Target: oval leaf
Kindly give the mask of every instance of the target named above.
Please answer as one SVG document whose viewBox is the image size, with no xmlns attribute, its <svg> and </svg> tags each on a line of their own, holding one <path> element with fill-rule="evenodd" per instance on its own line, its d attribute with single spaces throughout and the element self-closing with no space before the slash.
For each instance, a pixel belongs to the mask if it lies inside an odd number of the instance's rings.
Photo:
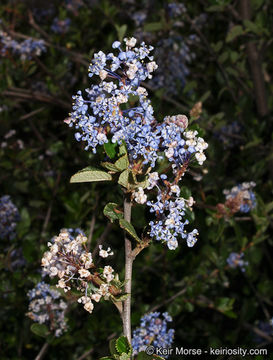
<svg viewBox="0 0 273 360">
<path fill-rule="evenodd" d="M 112 176 L 106 172 L 92 167 L 87 167 L 73 175 L 70 180 L 70 183 L 93 182 L 104 181 L 110 181 L 112 180 Z"/>
<path fill-rule="evenodd" d="M 47 337 L 49 335 L 49 331 L 46 325 L 42 324 L 35 323 L 31 325 L 31 331 L 35 334 L 41 337 Z"/>
<path fill-rule="evenodd" d="M 115 347 L 118 353 L 120 354 L 124 353 L 129 354 L 131 354 L 132 349 L 128 341 L 127 337 L 123 336 L 121 336 L 116 340 Z"/>
<path fill-rule="evenodd" d="M 113 221 L 118 220 L 122 218 L 123 218 L 123 213 L 115 208 L 117 208 L 119 206 L 115 203 L 108 203 L 104 208 L 103 212 L 106 217 L 108 217 L 111 222 L 115 222 Z"/>
<path fill-rule="evenodd" d="M 120 219 L 119 222 L 121 228 L 122 228 L 136 240 L 136 241 L 141 242 L 141 241 L 136 232 L 132 224 L 131 224 L 127 221 L 124 219 Z"/>
</svg>

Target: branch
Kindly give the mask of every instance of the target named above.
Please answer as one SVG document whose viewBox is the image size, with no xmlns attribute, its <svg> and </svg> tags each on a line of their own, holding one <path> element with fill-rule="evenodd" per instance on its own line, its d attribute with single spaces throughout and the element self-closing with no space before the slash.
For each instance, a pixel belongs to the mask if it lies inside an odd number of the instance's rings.
<svg viewBox="0 0 273 360">
<path fill-rule="evenodd" d="M 35 360 L 41 360 L 43 358 L 49 347 L 49 344 L 46 342 L 45 342 L 37 356 L 36 355 Z"/>
<path fill-rule="evenodd" d="M 123 322 L 123 329 L 124 337 L 125 335 L 131 344 L 131 297 L 132 275 L 132 267 L 133 263 L 132 250 L 132 245 L 130 240 L 125 232 L 125 293 L 129 294 L 129 295 L 123 304 L 122 320 Z M 131 201 L 127 199 L 125 194 L 124 205 L 124 219 L 130 223 L 131 221 L 131 211 L 132 205 Z"/>
<path fill-rule="evenodd" d="M 266 116 L 269 111 L 267 101 L 266 90 L 264 78 L 263 74 L 262 69 L 261 59 L 257 50 L 256 44 L 252 41 L 248 41 L 246 45 L 246 49 L 249 63 L 252 77 L 254 86 L 255 97 L 258 114 L 261 116 Z M 242 20 L 251 20 L 251 7 L 250 0 L 240 0 L 240 8 Z"/>
</svg>

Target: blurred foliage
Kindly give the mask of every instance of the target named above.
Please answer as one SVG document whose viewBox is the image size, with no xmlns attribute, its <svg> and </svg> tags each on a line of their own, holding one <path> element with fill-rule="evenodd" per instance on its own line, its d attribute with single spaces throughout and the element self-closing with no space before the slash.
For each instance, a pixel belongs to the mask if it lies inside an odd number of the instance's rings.
<svg viewBox="0 0 273 360">
<path fill-rule="evenodd" d="M 168 39 L 176 47 L 184 40 L 193 56 L 187 64 L 188 72 L 185 84 L 175 83 L 179 92 L 170 94 L 166 86 L 157 90 L 154 83 L 148 84 L 149 92 L 156 114 L 160 119 L 169 114 L 188 113 L 198 102 L 202 102 L 202 112 L 191 116 L 191 124 L 199 128 L 209 146 L 204 168 L 196 167 L 184 176 L 182 192 L 185 197 L 193 196 L 196 202 L 191 220 L 200 233 L 199 240 L 193 249 L 181 244 L 177 250 L 171 251 L 159 244 L 154 244 L 142 252 L 134 263 L 132 325 L 136 328 L 142 315 L 151 310 L 167 311 L 174 317 L 175 345 L 187 348 L 230 347 L 260 347 L 272 350 L 272 334 L 266 332 L 261 326 L 272 318 L 273 295 L 272 276 L 272 221 L 273 217 L 272 186 L 273 171 L 272 144 L 272 109 L 273 105 L 272 64 L 272 22 L 273 8 L 270 0 L 200 0 L 184 3 L 187 10 L 175 17 L 170 13 L 167 1 L 102 0 L 42 1 L 14 1 L 2 0 L 0 6 L 0 28 L 19 42 L 29 37 L 45 40 L 47 52 L 24 61 L 8 51 L 0 52 L 0 108 L 1 130 L 0 161 L 1 196 L 10 195 L 21 216 L 15 240 L 1 240 L 0 249 L 1 283 L 0 318 L 0 359 L 31 359 L 37 355 L 44 343 L 44 339 L 31 330 L 32 321 L 25 316 L 28 305 L 26 294 L 41 278 L 40 260 L 48 240 L 64 227 L 80 227 L 88 234 L 92 233 L 93 247 L 109 221 L 103 214 L 104 206 L 110 202 L 121 204 L 122 194 L 107 183 L 68 184 L 70 177 L 79 170 L 93 163 L 98 156 L 84 150 L 84 145 L 74 139 L 73 132 L 64 122 L 71 108 L 71 96 L 88 86 L 87 68 L 93 54 L 99 50 L 108 51 L 114 40 L 133 35 L 156 47 L 162 39 Z M 82 355 L 87 352 L 85 359 L 97 359 L 108 354 L 108 342 L 122 333 L 122 327 L 117 310 L 108 303 L 99 303 L 92 316 L 72 301 L 67 315 L 70 330 L 59 339 L 51 339 L 45 359 L 83 359 Z M 217 204 L 226 202 L 222 191 L 245 181 L 255 181 L 257 206 L 250 214 L 237 214 L 227 219 L 217 217 Z M 116 252 L 112 262 L 123 278 L 123 250 L 122 231 L 114 224 L 105 241 Z M 248 265 L 245 272 L 228 267 L 226 260 L 231 252 L 243 253 Z M 148 215 L 140 205 L 133 208 L 133 224 L 138 232 L 144 228 Z M 55 17 L 62 20 L 69 18 L 72 22 L 65 33 L 53 33 L 51 26 Z M 176 74 L 176 64 L 186 60 L 178 57 L 177 62 L 171 63 L 162 72 Z M 234 121 L 240 129 L 234 132 L 229 128 Z M 252 359 L 270 359 L 266 356 L 256 356 Z M 7 136 L 12 129 L 17 130 L 13 136 Z M 186 42 L 191 35 L 195 35 L 194 41 Z"/>
</svg>

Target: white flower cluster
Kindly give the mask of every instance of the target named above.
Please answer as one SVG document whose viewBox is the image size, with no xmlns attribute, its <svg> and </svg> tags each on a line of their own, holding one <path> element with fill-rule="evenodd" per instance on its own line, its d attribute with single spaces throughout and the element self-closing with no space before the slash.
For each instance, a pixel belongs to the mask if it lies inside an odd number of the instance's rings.
<svg viewBox="0 0 273 360">
<path fill-rule="evenodd" d="M 97 271 L 92 259 L 92 254 L 88 250 L 86 246 L 87 238 L 83 233 L 80 233 L 74 238 L 71 230 L 63 229 L 58 236 L 54 237 L 52 242 L 48 243 L 50 250 L 45 253 L 42 259 L 42 265 L 44 269 L 44 273 L 52 277 L 58 276 L 59 280 L 57 286 L 61 288 L 67 293 L 73 286 L 79 291 L 85 294 L 77 300 L 83 304 L 85 309 L 91 313 L 94 307 L 92 301 L 99 302 L 101 298 L 108 299 L 113 291 L 113 287 L 111 283 L 114 278 L 112 266 L 105 266 L 101 274 Z M 100 245 L 100 256 L 104 258 L 114 254 L 110 248 L 104 251 Z"/>
<path fill-rule="evenodd" d="M 147 195 L 144 192 L 143 188 L 141 187 L 139 187 L 138 190 L 133 193 L 134 199 L 137 203 L 142 204 L 146 203 L 147 199 Z"/>
<path fill-rule="evenodd" d="M 204 140 L 203 138 L 195 136 L 199 133 L 197 131 L 193 131 L 189 130 L 184 132 L 184 136 L 186 137 L 186 145 L 195 149 L 195 151 L 198 151 L 195 154 L 195 156 L 199 164 L 200 165 L 204 164 L 203 163 L 206 159 L 206 157 L 203 151 L 206 149 L 207 149 L 208 145 Z"/>
<path fill-rule="evenodd" d="M 31 318 L 34 321 L 40 324 L 44 324 L 48 325 L 51 332 L 57 337 L 63 334 L 67 329 L 66 321 L 65 316 L 65 311 L 67 307 L 66 302 L 62 300 L 59 292 L 55 290 L 51 289 L 49 285 L 43 282 L 41 282 L 36 285 L 36 287 L 28 292 L 28 296 L 30 300 L 27 316 Z"/>
</svg>

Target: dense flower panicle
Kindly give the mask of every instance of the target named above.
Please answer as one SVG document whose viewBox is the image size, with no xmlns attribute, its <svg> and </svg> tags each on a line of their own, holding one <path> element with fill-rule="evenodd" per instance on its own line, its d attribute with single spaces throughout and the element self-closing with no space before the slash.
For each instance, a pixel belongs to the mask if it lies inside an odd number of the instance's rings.
<svg viewBox="0 0 273 360">
<path fill-rule="evenodd" d="M 187 200 L 179 197 L 180 193 L 178 184 L 191 160 L 196 160 L 201 166 L 206 158 L 204 151 L 209 145 L 199 136 L 197 131 L 187 130 L 188 120 L 185 115 L 166 116 L 162 123 L 157 122 L 153 114 L 153 109 L 150 102 L 147 98 L 147 91 L 139 83 L 152 77 L 152 72 L 158 68 L 150 53 L 153 48 L 141 43 L 140 47 L 136 47 L 136 38 L 124 38 L 125 48 L 124 50 L 120 41 L 115 41 L 112 46 L 114 50 L 118 51 L 117 55 L 100 52 L 96 53 L 89 67 L 89 77 L 96 75 L 101 79 L 100 84 L 95 84 L 86 90 L 88 100 L 84 99 L 80 90 L 74 98 L 73 111 L 66 122 L 71 126 L 75 126 L 78 130 L 75 136 L 77 140 L 87 142 L 86 151 L 90 146 L 95 153 L 96 147 L 110 141 L 120 143 L 125 142 L 127 149 L 131 168 L 136 161 L 142 160 L 143 165 L 155 167 L 157 160 L 161 160 L 164 156 L 171 164 L 173 180 L 167 180 L 165 173 L 159 177 L 157 172 L 150 173 L 148 190 L 156 188 L 158 192 L 157 201 L 149 201 L 143 187 L 136 189 L 133 194 L 133 199 L 140 204 L 147 204 L 152 212 L 156 214 L 157 220 L 150 222 L 151 230 L 150 235 L 157 240 L 166 242 L 170 249 L 175 249 L 178 245 L 177 237 L 187 238 L 187 243 L 190 247 L 195 244 L 198 233 L 196 229 L 189 234 L 185 232 L 184 227 L 188 222 L 184 217 L 186 208 L 190 208 Z M 138 98 L 137 106 L 129 107 L 129 99 L 132 95 Z M 120 108 L 123 104 L 128 104 L 128 109 Z"/>
<path fill-rule="evenodd" d="M 3 239 L 8 239 L 10 240 L 14 238 L 16 234 L 15 230 L 16 228 L 17 223 L 20 219 L 20 216 L 17 208 L 13 203 L 8 195 L 7 195 L 0 197 L 0 238 Z"/>
<path fill-rule="evenodd" d="M 174 329 L 168 329 L 168 322 L 172 322 L 172 319 L 167 312 L 163 313 L 161 317 L 161 312 L 153 312 L 142 316 L 140 323 L 140 327 L 139 327 L 133 331 L 132 345 L 133 349 L 133 354 L 135 355 L 142 351 L 146 350 L 147 346 L 151 345 L 155 347 L 169 348 L 172 344 L 174 336 Z"/>
<path fill-rule="evenodd" d="M 94 307 L 92 300 L 99 302 L 101 298 L 108 299 L 113 292 L 111 283 L 114 278 L 114 270 L 109 266 L 105 266 L 100 274 L 93 263 L 92 255 L 88 250 L 86 246 L 87 238 L 80 230 L 63 229 L 58 236 L 54 237 L 51 242 L 48 243 L 49 249 L 44 255 L 42 259 L 42 263 L 44 275 L 48 275 L 51 277 L 59 277 L 57 287 L 61 288 L 66 292 L 70 290 L 74 287 L 79 291 L 85 294 L 78 299 L 78 302 L 83 304 L 85 309 L 91 313 Z M 110 248 L 106 250 L 100 249 L 100 257 L 106 257 L 113 254 Z"/>
<path fill-rule="evenodd" d="M 54 18 L 53 22 L 51 26 L 51 30 L 56 33 L 59 34 L 65 34 L 69 29 L 71 21 L 69 18 L 63 19 L 65 20 L 61 20 L 58 18 Z"/>
<path fill-rule="evenodd" d="M 247 213 L 249 212 L 256 207 L 256 197 L 253 191 L 251 190 L 257 185 L 253 182 L 245 182 L 234 187 L 230 190 L 224 190 L 223 192 L 226 197 L 226 202 L 231 201 L 238 200 L 238 211 L 242 212 L 243 213 Z"/>
<path fill-rule="evenodd" d="M 29 311 L 26 315 L 36 322 L 40 324 L 44 324 L 48 325 L 51 332 L 53 332 L 56 337 L 58 337 L 63 334 L 67 330 L 67 326 L 65 316 L 65 311 L 67 307 L 66 302 L 62 299 L 60 294 L 58 291 L 51 289 L 49 285 L 44 282 L 39 282 L 34 289 L 30 290 L 27 294 L 30 301 L 28 309 Z"/>
<path fill-rule="evenodd" d="M 35 40 L 30 38 L 25 40 L 21 42 L 20 43 L 13 39 L 6 33 L 0 29 L 0 48 L 1 46 L 0 52 L 1 56 L 5 56 L 6 52 L 9 51 L 16 55 L 20 55 L 20 58 L 22 61 L 29 60 L 34 56 L 39 56 L 44 52 L 46 51 L 44 40 Z"/>
<path fill-rule="evenodd" d="M 244 253 L 238 253 L 232 252 L 227 259 L 227 263 L 231 268 L 235 268 L 240 267 L 243 272 L 245 272 L 245 266 L 249 265 L 248 264 L 248 262 L 244 260 L 243 261 Z"/>
</svg>

